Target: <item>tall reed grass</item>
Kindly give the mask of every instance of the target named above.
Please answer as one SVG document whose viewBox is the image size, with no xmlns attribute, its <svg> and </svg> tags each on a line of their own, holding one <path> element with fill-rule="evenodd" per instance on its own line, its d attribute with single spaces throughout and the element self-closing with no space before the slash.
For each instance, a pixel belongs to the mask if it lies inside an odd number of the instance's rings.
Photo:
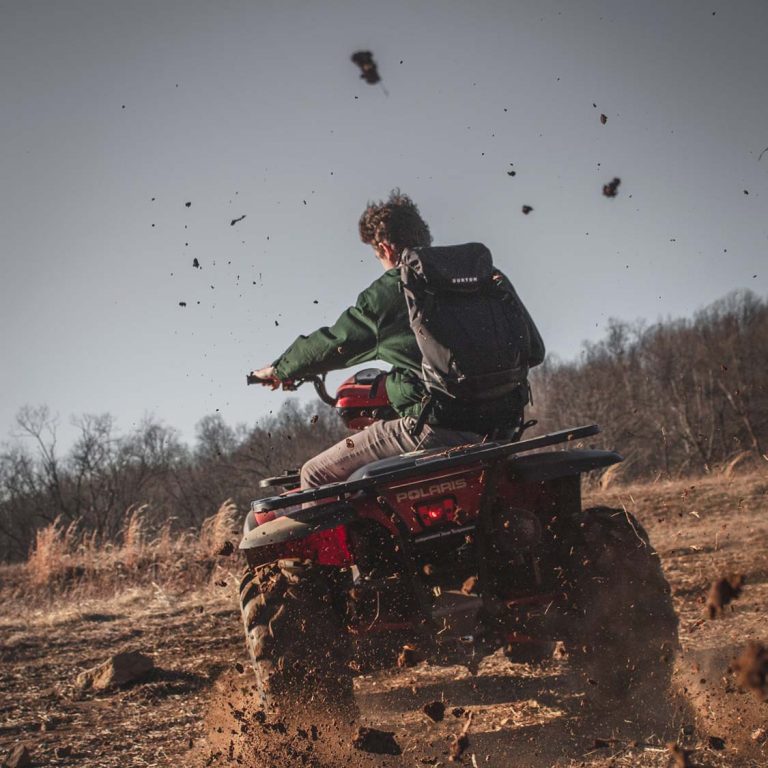
<svg viewBox="0 0 768 768">
<path fill-rule="evenodd" d="M 94 593 L 123 586 L 152 584 L 181 589 L 197 587 L 211 580 L 217 565 L 222 562 L 222 554 L 232 549 L 226 542 L 236 542 L 239 523 L 238 509 L 231 500 L 226 500 L 212 516 L 205 520 L 199 530 L 178 529 L 171 518 L 153 530 L 148 521 L 148 505 L 132 505 L 126 512 L 126 522 L 116 540 L 111 540 L 80 528 L 77 521 L 66 525 L 59 519 L 37 532 L 35 542 L 24 568 L 28 584 L 34 589 L 56 593 L 67 592 Z"/>
</svg>

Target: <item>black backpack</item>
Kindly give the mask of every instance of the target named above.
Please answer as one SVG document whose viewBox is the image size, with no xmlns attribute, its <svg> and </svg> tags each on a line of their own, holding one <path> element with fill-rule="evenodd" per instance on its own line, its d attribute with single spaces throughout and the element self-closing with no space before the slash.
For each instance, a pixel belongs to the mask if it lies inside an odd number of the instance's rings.
<svg viewBox="0 0 768 768">
<path fill-rule="evenodd" d="M 523 388 L 527 391 L 528 362 L 531 349 L 531 335 L 526 312 L 510 283 L 493 265 L 490 251 L 481 243 L 468 243 L 463 245 L 406 249 L 401 258 L 401 278 L 411 325 L 423 357 L 422 378 L 430 395 L 454 400 L 456 405 L 485 406 Z"/>
</svg>

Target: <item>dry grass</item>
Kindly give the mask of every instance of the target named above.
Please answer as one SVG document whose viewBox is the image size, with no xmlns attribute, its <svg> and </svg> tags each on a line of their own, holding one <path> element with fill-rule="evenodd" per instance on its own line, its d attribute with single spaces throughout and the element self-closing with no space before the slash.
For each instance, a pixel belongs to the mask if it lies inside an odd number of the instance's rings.
<svg viewBox="0 0 768 768">
<path fill-rule="evenodd" d="M 219 508 L 217 513 L 203 522 L 198 541 L 198 545 L 201 553 L 210 558 L 218 555 L 225 544 L 236 536 L 239 528 L 240 522 L 237 506 L 229 498 Z"/>
<path fill-rule="evenodd" d="M 127 510 L 127 520 L 117 542 L 104 539 L 93 532 L 81 532 L 75 522 L 65 527 L 59 519 L 37 532 L 35 543 L 29 558 L 23 569 L 24 583 L 21 587 L 51 594 L 76 593 L 81 596 L 97 594 L 110 590 L 141 585 L 153 585 L 158 588 L 187 589 L 202 585 L 210 581 L 220 554 L 225 551 L 226 543 L 236 540 L 239 518 L 237 507 L 231 500 L 226 500 L 216 513 L 204 521 L 199 530 L 175 530 L 171 520 L 166 521 L 158 531 L 152 531 L 147 521 L 147 505 L 135 505 Z"/>
<path fill-rule="evenodd" d="M 602 473 L 597 481 L 600 490 L 607 491 L 610 487 L 618 482 L 623 472 L 623 463 L 618 463 L 610 466 Z"/>
<path fill-rule="evenodd" d="M 58 579 L 73 568 L 73 563 L 79 538 L 74 524 L 64 527 L 58 518 L 48 526 L 37 531 L 35 543 L 27 564 L 27 571 L 31 585 L 37 587 L 42 587 Z"/>
<path fill-rule="evenodd" d="M 722 472 L 728 480 L 740 474 L 760 473 L 764 473 L 768 471 L 768 457 L 764 456 L 759 456 L 753 451 L 742 451 L 729 461 L 723 465 Z"/>
</svg>

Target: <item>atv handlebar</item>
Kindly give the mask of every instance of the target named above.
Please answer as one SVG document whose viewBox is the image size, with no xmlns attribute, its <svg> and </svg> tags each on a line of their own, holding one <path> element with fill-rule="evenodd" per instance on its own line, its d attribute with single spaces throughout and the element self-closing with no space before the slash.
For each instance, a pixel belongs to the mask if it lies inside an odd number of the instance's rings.
<svg viewBox="0 0 768 768">
<path fill-rule="evenodd" d="M 262 378 L 250 372 L 246 377 L 246 381 L 247 385 L 260 384 L 264 386 L 271 386 L 276 388 L 282 384 L 284 389 L 289 387 L 284 386 L 289 382 L 283 383 L 274 378 Z"/>
<path fill-rule="evenodd" d="M 295 391 L 300 386 L 306 383 L 312 383 L 318 396 L 323 402 L 332 407 L 335 407 L 337 403 L 337 398 L 332 397 L 328 392 L 325 385 L 325 376 L 313 375 L 301 379 L 281 381 L 275 378 L 261 378 L 251 373 L 246 375 L 246 381 L 247 385 L 258 384 L 265 386 L 269 386 L 273 389 L 281 388 L 285 391 Z"/>
</svg>

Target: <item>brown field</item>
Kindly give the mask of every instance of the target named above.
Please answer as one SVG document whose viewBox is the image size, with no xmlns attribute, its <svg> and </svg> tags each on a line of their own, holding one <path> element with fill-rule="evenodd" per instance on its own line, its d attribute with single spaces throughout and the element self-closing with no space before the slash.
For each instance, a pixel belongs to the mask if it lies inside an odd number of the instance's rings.
<svg viewBox="0 0 768 768">
<path fill-rule="evenodd" d="M 0 633 L 0 757 L 17 744 L 26 744 L 34 766 L 324 766 L 337 765 L 438 766 L 621 767 L 675 766 L 666 742 L 677 742 L 691 752 L 687 766 L 768 766 L 768 745 L 758 730 L 768 725 L 768 704 L 740 689 L 727 666 L 749 639 L 768 643 L 768 471 L 742 475 L 719 475 L 679 481 L 588 490 L 585 503 L 624 507 L 642 520 L 663 560 L 679 613 L 682 648 L 674 693 L 654 712 L 615 711 L 583 706 L 584 695 L 569 677 L 566 660 L 536 667 L 510 663 L 500 654 L 487 658 L 474 676 L 463 666 L 441 667 L 428 665 L 358 678 L 357 695 L 365 724 L 394 731 L 404 755 L 377 759 L 351 749 L 350 723 L 325 724 L 321 713 L 308 712 L 301 723 L 286 723 L 286 733 L 259 723 L 249 705 L 251 689 L 236 600 L 240 566 L 236 557 L 221 557 L 205 567 L 174 569 L 172 578 L 117 587 L 112 579 L 93 589 L 84 584 L 64 596 L 30 584 L 29 575 L 20 565 L 0 570 L 3 606 Z M 82 692 L 75 683 L 78 673 L 123 650 L 139 650 L 153 658 L 156 669 L 141 682 L 109 693 Z M 717 620 L 706 618 L 706 595 L 713 580 L 732 572 L 746 575 L 744 591 Z M 450 739 L 468 722 L 449 713 L 455 706 L 473 714 L 468 730 L 469 744 L 459 764 L 449 762 Z M 425 702 L 444 700 L 449 712 L 443 722 L 431 723 L 421 711 Z M 317 742 L 307 733 L 313 724 L 320 730 Z"/>
</svg>

